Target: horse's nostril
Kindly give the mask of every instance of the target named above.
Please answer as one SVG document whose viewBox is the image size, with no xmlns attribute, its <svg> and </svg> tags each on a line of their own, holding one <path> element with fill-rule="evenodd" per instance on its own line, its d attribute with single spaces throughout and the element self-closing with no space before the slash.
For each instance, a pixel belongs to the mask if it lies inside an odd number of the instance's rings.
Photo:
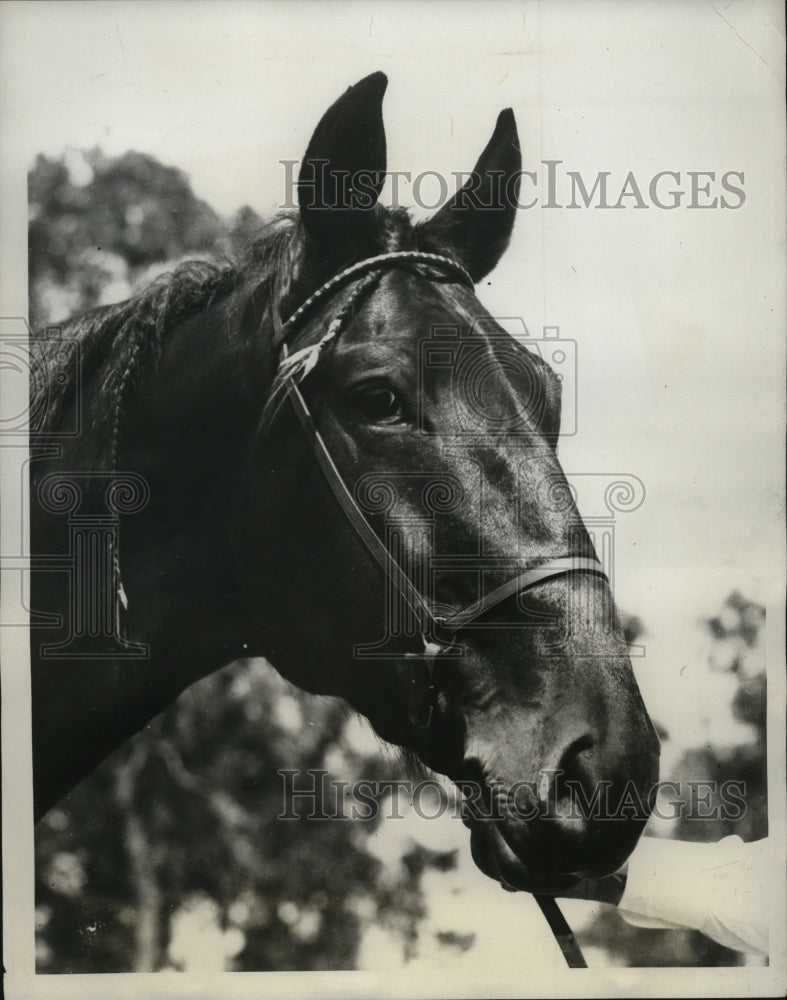
<svg viewBox="0 0 787 1000">
<path fill-rule="evenodd" d="M 554 802 L 557 796 L 562 796 L 578 783 L 584 784 L 592 780 L 593 762 L 596 740 L 589 732 L 570 742 L 563 751 L 556 755 L 556 765 L 542 769 L 539 785 L 539 799 L 545 807 Z"/>
<path fill-rule="evenodd" d="M 593 764 L 593 756 L 596 742 L 592 735 L 588 733 L 573 741 L 564 752 L 559 761 L 558 771 L 564 781 L 585 782 L 591 778 L 591 772 Z"/>
<path fill-rule="evenodd" d="M 593 800 L 593 759 L 596 742 L 593 736 L 588 733 L 572 741 L 561 754 L 556 768 L 542 772 L 539 788 L 539 798 L 543 816 L 551 828 L 551 835 L 556 843 L 577 844 L 586 838 L 591 820 L 585 805 L 587 800 Z"/>
</svg>

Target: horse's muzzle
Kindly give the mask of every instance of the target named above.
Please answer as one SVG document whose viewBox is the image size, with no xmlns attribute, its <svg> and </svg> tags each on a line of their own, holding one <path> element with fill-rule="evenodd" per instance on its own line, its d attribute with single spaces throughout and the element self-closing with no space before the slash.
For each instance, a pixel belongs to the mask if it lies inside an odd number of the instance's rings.
<svg viewBox="0 0 787 1000">
<path fill-rule="evenodd" d="M 618 745 L 594 744 L 588 736 L 568 742 L 554 767 L 543 769 L 533 780 L 507 783 L 484 776 L 483 808 L 470 808 L 465 811 L 465 822 L 472 832 L 473 857 L 483 872 L 510 887 L 537 893 L 549 893 L 572 887 L 579 878 L 601 878 L 618 870 L 632 852 L 651 814 L 658 775 L 658 741 L 653 732 L 639 744 L 636 754 L 621 754 Z M 476 760 L 469 765 L 476 774 L 484 772 Z"/>
</svg>

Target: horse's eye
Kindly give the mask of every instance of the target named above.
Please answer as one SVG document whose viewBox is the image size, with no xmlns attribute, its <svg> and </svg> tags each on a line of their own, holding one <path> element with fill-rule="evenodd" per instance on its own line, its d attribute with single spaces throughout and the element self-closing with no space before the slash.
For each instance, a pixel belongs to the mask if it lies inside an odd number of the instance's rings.
<svg viewBox="0 0 787 1000">
<path fill-rule="evenodd" d="M 403 412 L 401 402 L 393 390 L 385 386 L 374 385 L 361 387 L 353 395 L 354 404 L 366 420 L 376 423 L 393 423 L 402 419 Z"/>
</svg>

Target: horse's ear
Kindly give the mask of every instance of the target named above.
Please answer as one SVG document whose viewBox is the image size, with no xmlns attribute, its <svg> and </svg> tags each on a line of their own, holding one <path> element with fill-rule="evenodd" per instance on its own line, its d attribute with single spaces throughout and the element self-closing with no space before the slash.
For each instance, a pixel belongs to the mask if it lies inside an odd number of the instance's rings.
<svg viewBox="0 0 787 1000">
<path fill-rule="evenodd" d="M 509 243 L 516 212 L 521 174 L 521 154 L 514 115 L 512 109 L 505 109 L 499 114 L 493 135 L 481 155 L 469 180 L 422 228 L 431 238 L 453 250 L 477 283 L 495 267 Z"/>
<path fill-rule="evenodd" d="M 363 224 L 376 204 L 384 183 L 386 167 L 386 141 L 382 116 L 382 101 L 388 79 L 383 72 L 375 72 L 349 88 L 325 113 L 317 126 L 309 143 L 299 174 L 298 191 L 301 218 L 308 234 L 318 239 L 335 237 L 338 230 Z"/>
</svg>

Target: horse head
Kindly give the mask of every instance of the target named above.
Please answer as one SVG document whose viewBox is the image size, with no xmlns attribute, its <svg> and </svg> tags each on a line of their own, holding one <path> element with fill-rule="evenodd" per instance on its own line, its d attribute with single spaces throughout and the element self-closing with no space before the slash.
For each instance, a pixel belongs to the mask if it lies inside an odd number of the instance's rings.
<svg viewBox="0 0 787 1000">
<path fill-rule="evenodd" d="M 387 163 L 381 104 L 387 80 L 378 72 L 351 88 L 327 111 L 314 133 L 299 171 L 299 219 L 287 224 L 286 252 L 265 291 L 264 318 L 273 332 L 272 387 L 256 428 L 236 525 L 250 651 L 266 655 L 283 675 L 308 691 L 341 696 L 367 717 L 378 734 L 470 790 L 467 816 L 476 862 L 484 872 L 511 887 L 548 892 L 580 878 L 607 874 L 623 864 L 644 827 L 657 774 L 658 742 L 639 693 L 610 591 L 558 460 L 561 385 L 547 364 L 508 334 L 482 306 L 471 287 L 493 270 L 507 246 L 514 222 L 521 158 L 513 113 L 505 110 L 466 185 L 428 221 L 413 225 L 406 213 L 379 205 Z"/>
</svg>

